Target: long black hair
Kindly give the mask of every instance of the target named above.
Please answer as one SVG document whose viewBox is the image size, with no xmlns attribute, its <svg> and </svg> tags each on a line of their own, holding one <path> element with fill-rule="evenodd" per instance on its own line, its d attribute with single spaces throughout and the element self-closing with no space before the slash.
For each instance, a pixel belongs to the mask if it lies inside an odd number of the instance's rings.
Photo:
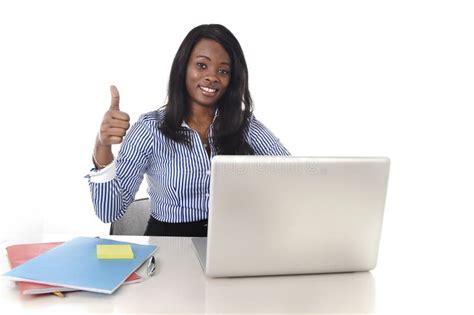
<svg viewBox="0 0 474 315">
<path fill-rule="evenodd" d="M 243 137 L 248 128 L 253 108 L 252 101 L 248 87 L 248 70 L 242 49 L 236 37 L 224 26 L 217 24 L 204 24 L 196 27 L 189 32 L 181 44 L 176 54 L 171 67 L 168 91 L 168 100 L 164 107 L 165 111 L 164 119 L 159 129 L 167 137 L 179 143 L 192 144 L 189 132 L 180 125 L 188 117 L 189 113 L 188 95 L 185 81 L 188 61 L 195 45 L 204 38 L 216 41 L 226 50 L 231 60 L 231 76 L 229 84 L 224 94 L 217 103 L 218 114 L 213 123 L 213 139 L 210 139 L 217 150 L 217 154 L 234 155 L 245 155 L 254 154 L 254 150 Z"/>
</svg>

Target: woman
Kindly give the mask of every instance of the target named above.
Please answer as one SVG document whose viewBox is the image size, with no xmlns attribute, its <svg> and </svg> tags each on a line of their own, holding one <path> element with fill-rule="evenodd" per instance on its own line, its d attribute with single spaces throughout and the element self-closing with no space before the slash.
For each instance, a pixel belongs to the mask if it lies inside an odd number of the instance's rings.
<svg viewBox="0 0 474 315">
<path fill-rule="evenodd" d="M 228 29 L 221 25 L 212 24 L 197 26 L 186 36 L 179 48 L 171 67 L 167 104 L 161 109 L 142 115 L 125 136 L 129 126 L 130 117 L 119 109 L 119 93 L 115 86 L 111 87 L 112 101 L 109 111 L 105 114 L 96 140 L 93 158 L 95 168 L 88 177 L 95 212 L 103 222 L 112 222 L 120 218 L 133 200 L 143 178 L 146 173 L 151 204 L 151 215 L 145 235 L 178 236 L 206 236 L 209 194 L 211 157 L 219 154 L 232 155 L 288 155 L 289 153 L 274 135 L 252 115 L 252 102 L 248 87 L 248 72 L 243 52 L 238 41 Z M 124 141 L 116 159 L 112 155 L 111 145 L 122 142 L 123 137 Z"/>
</svg>

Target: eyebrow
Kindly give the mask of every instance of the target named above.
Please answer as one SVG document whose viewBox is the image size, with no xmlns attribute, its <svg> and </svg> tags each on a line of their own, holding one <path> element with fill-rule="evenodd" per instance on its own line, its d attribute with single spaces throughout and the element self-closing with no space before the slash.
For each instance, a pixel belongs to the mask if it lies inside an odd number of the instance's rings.
<svg viewBox="0 0 474 315">
<path fill-rule="evenodd" d="M 209 56 L 202 55 L 198 55 L 194 57 L 197 58 L 204 58 L 210 61 L 211 61 L 211 58 L 207 57 Z M 230 63 L 226 62 L 221 62 L 221 64 L 224 64 L 230 66 Z"/>
</svg>

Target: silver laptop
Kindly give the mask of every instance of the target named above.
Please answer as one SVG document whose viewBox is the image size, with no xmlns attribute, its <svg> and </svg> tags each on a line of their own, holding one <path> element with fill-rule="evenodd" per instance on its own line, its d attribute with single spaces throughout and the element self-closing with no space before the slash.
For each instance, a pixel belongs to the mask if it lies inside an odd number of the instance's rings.
<svg viewBox="0 0 474 315">
<path fill-rule="evenodd" d="M 385 157 L 280 157 L 258 156 L 217 156 L 212 159 L 208 231 L 208 238 L 192 238 L 200 262 L 206 275 L 212 277 L 228 277 L 368 271 L 376 267 L 389 173 L 390 160 Z"/>
</svg>

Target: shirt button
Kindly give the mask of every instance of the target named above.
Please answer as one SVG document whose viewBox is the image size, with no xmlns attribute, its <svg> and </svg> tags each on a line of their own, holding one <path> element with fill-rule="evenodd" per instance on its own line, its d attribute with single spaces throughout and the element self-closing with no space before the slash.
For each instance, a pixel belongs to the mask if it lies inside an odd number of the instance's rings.
<svg viewBox="0 0 474 315">
<path fill-rule="evenodd" d="M 211 175 L 209 174 L 211 173 L 209 169 L 207 172 L 206 170 L 206 175 Z"/>
<path fill-rule="evenodd" d="M 211 195 L 208 193 L 206 193 L 206 197 L 209 197 Z"/>
</svg>

